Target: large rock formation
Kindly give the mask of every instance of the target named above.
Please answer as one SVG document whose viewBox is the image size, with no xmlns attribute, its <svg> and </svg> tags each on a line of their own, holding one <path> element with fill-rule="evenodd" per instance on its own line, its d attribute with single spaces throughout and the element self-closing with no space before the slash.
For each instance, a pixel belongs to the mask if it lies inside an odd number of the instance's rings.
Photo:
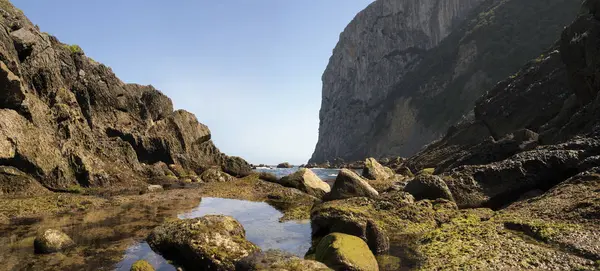
<svg viewBox="0 0 600 271">
<path fill-rule="evenodd" d="M 320 120 L 319 140 L 311 161 L 318 163 L 339 157 L 348 160 L 361 160 L 367 157 L 381 157 L 391 155 L 409 156 L 415 154 L 426 144 L 441 136 L 449 127 L 468 114 L 477 98 L 498 81 L 510 75 L 528 60 L 534 58 L 551 45 L 564 26 L 570 22 L 576 13 L 581 0 L 486 1 L 464 0 L 443 1 L 377 0 L 358 15 L 343 32 L 323 76 L 323 94 Z"/>
<path fill-rule="evenodd" d="M 46 188 L 57 192 L 72 186 L 136 186 L 152 176 L 152 163 L 180 164 L 186 171 L 200 173 L 210 166 L 223 166 L 224 170 L 244 177 L 251 170 L 248 164 L 236 158 L 231 159 L 219 152 L 211 140 L 210 130 L 198 121 L 194 115 L 182 110 L 173 111 L 172 101 L 153 87 L 124 83 L 115 76 L 110 68 L 87 57 L 79 46 L 60 43 L 57 38 L 41 31 L 6 0 L 1 0 L 0 8 L 0 88 L 0 165 L 7 171 L 19 174 L 3 174 L 2 193 L 13 193 L 20 189 L 34 186 L 21 184 L 28 175 L 39 182 Z"/>
</svg>

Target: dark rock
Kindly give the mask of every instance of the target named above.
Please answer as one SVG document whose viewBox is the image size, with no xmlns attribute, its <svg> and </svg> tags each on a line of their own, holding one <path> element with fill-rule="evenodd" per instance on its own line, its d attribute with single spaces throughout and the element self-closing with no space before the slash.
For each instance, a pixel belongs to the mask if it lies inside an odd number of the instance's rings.
<svg viewBox="0 0 600 271">
<path fill-rule="evenodd" d="M 195 267 L 201 266 L 206 270 L 234 270 L 236 262 L 245 257 L 261 249 L 245 239 L 245 232 L 242 226 L 238 221 L 231 217 L 216 215 L 210 215 L 199 218 L 183 220 L 179 220 L 168 222 L 154 229 L 147 239 L 148 244 L 156 251 L 160 253 L 168 259 L 171 259 L 187 268 L 193 269 Z"/>
<path fill-rule="evenodd" d="M 405 186 L 404 191 L 409 193 L 414 196 L 416 200 L 420 200 L 425 199 L 435 200 L 439 198 L 448 200 L 452 201 L 454 200 L 450 191 L 444 180 L 438 176 L 432 175 L 426 175 L 422 174 L 417 176 L 412 180 Z"/>
<path fill-rule="evenodd" d="M 354 197 L 363 197 L 376 198 L 380 195 L 374 188 L 369 185 L 369 183 L 353 171 L 346 169 L 342 169 L 339 173 L 335 181 L 330 193 L 325 195 L 324 200 L 333 200 L 344 199 Z"/>
<path fill-rule="evenodd" d="M 239 178 L 246 177 L 252 173 L 252 168 L 248 162 L 243 159 L 239 157 L 225 156 L 222 166 L 222 170 L 226 173 Z"/>
<path fill-rule="evenodd" d="M 247 257 L 242 259 L 236 263 L 236 271 L 267 271 L 271 270 L 286 271 L 325 271 L 332 270 L 324 264 L 316 261 L 301 259 L 289 253 L 277 250 L 269 250 L 265 252 L 257 252 L 252 254 Z"/>
<path fill-rule="evenodd" d="M 35 252 L 41 254 L 46 254 L 64 251 L 71 248 L 76 245 L 71 238 L 67 235 L 61 231 L 53 229 L 49 229 L 42 232 L 35 237 L 34 244 Z"/>
<path fill-rule="evenodd" d="M 267 172 L 260 172 L 259 175 L 259 179 L 270 182 L 274 183 L 278 183 L 278 179 L 279 180 L 275 174 Z"/>
<path fill-rule="evenodd" d="M 277 165 L 277 168 L 293 168 L 293 166 L 287 162 L 283 162 L 285 163 L 281 163 Z"/>
</svg>

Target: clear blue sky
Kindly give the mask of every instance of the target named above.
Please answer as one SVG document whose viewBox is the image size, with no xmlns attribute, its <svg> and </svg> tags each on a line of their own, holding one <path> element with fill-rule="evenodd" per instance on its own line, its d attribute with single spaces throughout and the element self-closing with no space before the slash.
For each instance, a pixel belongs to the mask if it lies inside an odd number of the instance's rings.
<svg viewBox="0 0 600 271">
<path fill-rule="evenodd" d="M 321 76 L 342 30 L 360 10 L 364 9 L 373 0 L 181 0 L 175 1 L 153 0 L 112 0 L 92 1 L 70 0 L 12 0 L 41 30 L 57 36 L 62 42 L 80 45 L 88 56 L 110 67 L 125 82 L 153 85 L 172 98 L 176 108 L 190 111 L 211 129 L 215 143 L 225 153 L 244 157 L 251 163 L 275 163 L 286 161 L 298 164 L 307 162 L 313 152 L 318 136 L 318 115 L 321 99 Z"/>
</svg>

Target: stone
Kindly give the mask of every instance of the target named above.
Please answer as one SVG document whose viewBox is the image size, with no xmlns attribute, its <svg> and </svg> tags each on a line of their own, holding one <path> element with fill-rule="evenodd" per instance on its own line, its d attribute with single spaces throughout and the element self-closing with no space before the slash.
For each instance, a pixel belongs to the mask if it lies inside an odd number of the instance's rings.
<svg viewBox="0 0 600 271">
<path fill-rule="evenodd" d="M 248 176 L 252 173 L 252 168 L 248 162 L 241 158 L 237 157 L 227 156 L 224 160 L 222 167 L 223 172 L 227 173 L 235 177 L 240 178 Z"/>
<path fill-rule="evenodd" d="M 200 177 L 203 182 L 231 182 L 236 180 L 236 178 L 228 174 L 221 171 L 220 169 L 216 168 L 209 168 L 202 173 Z"/>
<path fill-rule="evenodd" d="M 164 190 L 162 186 L 160 185 L 149 185 L 148 188 L 148 192 L 152 193 L 161 192 Z"/>
<path fill-rule="evenodd" d="M 362 172 L 362 176 L 370 180 L 384 180 L 389 178 L 394 177 L 395 173 L 392 169 L 383 166 L 379 163 L 373 158 L 368 158 L 365 162 L 365 166 Z"/>
<path fill-rule="evenodd" d="M 236 263 L 236 271 L 266 271 L 270 270 L 285 271 L 325 271 L 332 270 L 326 265 L 317 261 L 301 259 L 289 253 L 277 250 L 269 250 L 265 252 L 256 252 L 242 259 Z"/>
<path fill-rule="evenodd" d="M 333 200 L 344 199 L 354 197 L 363 197 L 376 198 L 380 195 L 374 188 L 369 185 L 369 183 L 353 171 L 346 169 L 342 169 L 339 173 L 330 192 L 324 196 L 324 200 Z"/>
<path fill-rule="evenodd" d="M 414 196 L 415 200 L 421 200 L 426 199 L 435 200 L 439 198 L 448 200 L 453 201 L 453 196 L 445 182 L 440 177 L 435 175 L 430 175 L 422 174 L 415 177 L 410 181 L 407 184 L 404 188 L 404 191 L 409 193 Z"/>
<path fill-rule="evenodd" d="M 276 182 L 286 187 L 296 188 L 297 189 L 315 197 L 320 198 L 331 191 L 330 185 L 323 181 L 310 169 L 303 168 L 290 175 L 286 176 Z"/>
<path fill-rule="evenodd" d="M 193 219 L 179 220 L 168 222 L 154 229 L 147 239 L 148 243 L 152 249 L 160 253 L 165 257 L 173 260 L 187 269 L 201 266 L 206 270 L 234 270 L 236 262 L 249 255 L 260 250 L 257 246 L 245 239 L 245 232 L 243 227 L 238 221 L 231 217 L 219 215 L 209 215 L 199 218 Z"/>
<path fill-rule="evenodd" d="M 283 162 L 285 163 L 281 163 L 277 165 L 277 168 L 293 168 L 293 166 L 287 162 Z"/>
<path fill-rule="evenodd" d="M 333 233 L 324 237 L 317 246 L 316 251 L 316 260 L 324 263 L 331 268 L 335 270 L 362 271 L 379 271 L 377 260 L 365 242 L 361 239 L 355 236 L 339 233 Z"/>
<path fill-rule="evenodd" d="M 155 270 L 152 265 L 145 260 L 139 260 L 135 262 L 130 269 L 130 271 L 155 271 Z"/>
<path fill-rule="evenodd" d="M 313 240 L 318 240 L 331 233 L 338 232 L 356 236 L 366 241 L 372 252 L 377 255 L 384 253 L 389 249 L 390 245 L 388 235 L 379 225 L 376 219 L 373 218 L 365 206 L 369 206 L 373 204 L 373 200 L 366 198 L 350 198 L 350 199 L 331 201 L 315 206 L 311 212 L 311 227 Z"/>
<path fill-rule="evenodd" d="M 270 182 L 275 183 L 279 182 L 278 181 L 278 179 L 276 175 L 272 173 L 268 172 L 260 172 L 259 175 L 259 179 Z"/>
<path fill-rule="evenodd" d="M 41 254 L 47 254 L 59 252 L 62 252 L 75 246 L 75 244 L 71 238 L 63 232 L 59 230 L 53 229 L 47 229 L 37 235 L 34 241 L 34 248 L 36 253 Z"/>
</svg>

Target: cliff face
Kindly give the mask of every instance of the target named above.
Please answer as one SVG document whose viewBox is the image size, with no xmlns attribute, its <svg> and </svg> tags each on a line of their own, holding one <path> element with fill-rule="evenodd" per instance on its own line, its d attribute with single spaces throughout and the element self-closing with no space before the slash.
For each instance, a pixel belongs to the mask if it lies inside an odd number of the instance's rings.
<svg viewBox="0 0 600 271">
<path fill-rule="evenodd" d="M 512 0 L 464 1 L 397 1 L 377 1 L 359 14 L 342 34 L 323 77 L 323 99 L 320 117 L 319 139 L 311 162 L 321 162 L 338 158 L 349 160 L 359 160 L 369 156 L 379 157 L 391 155 L 410 156 L 441 135 L 471 109 L 476 99 L 496 82 L 507 76 L 528 60 L 535 57 L 551 45 L 557 35 L 576 13 L 580 4 L 579 0 L 523 1 Z"/>
<path fill-rule="evenodd" d="M 231 164 L 232 159 L 220 153 L 211 140 L 210 130 L 199 122 L 193 114 L 182 110 L 174 111 L 171 100 L 153 87 L 122 83 L 109 68 L 85 56 L 81 48 L 60 43 L 57 38 L 41 31 L 6 0 L 0 0 L 0 9 L 0 147 L 0 194 L 35 193 L 51 190 L 60 190 L 76 185 L 87 187 L 109 186 L 130 187 L 141 184 L 149 178 L 164 175 L 165 164 L 179 164 L 190 174 L 201 173 L 206 167 Z"/>
</svg>

